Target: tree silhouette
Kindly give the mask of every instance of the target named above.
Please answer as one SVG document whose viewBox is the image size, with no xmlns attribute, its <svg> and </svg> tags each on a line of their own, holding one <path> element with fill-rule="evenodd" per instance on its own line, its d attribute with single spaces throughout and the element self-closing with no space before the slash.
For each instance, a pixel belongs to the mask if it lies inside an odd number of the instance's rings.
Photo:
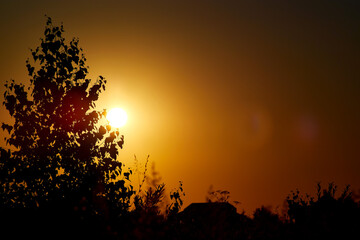
<svg viewBox="0 0 360 240">
<path fill-rule="evenodd" d="M 117 161 L 118 149 L 123 147 L 124 139 L 117 129 L 112 129 L 110 125 L 101 125 L 100 120 L 105 118 L 107 110 L 99 111 L 95 109 L 95 103 L 98 99 L 99 95 L 105 88 L 106 80 L 101 76 L 94 82 L 87 78 L 88 68 L 85 64 L 86 60 L 82 50 L 79 46 L 79 40 L 74 38 L 68 44 L 63 36 L 64 31 L 63 26 L 53 26 L 51 18 L 47 18 L 44 36 L 39 47 L 31 51 L 31 60 L 26 60 L 26 65 L 30 79 L 29 88 L 22 84 L 18 84 L 13 80 L 6 82 L 3 104 L 14 120 L 13 124 L 2 123 L 2 129 L 9 132 L 9 136 L 6 140 L 7 144 L 13 147 L 15 151 L 7 151 L 1 148 L 0 165 L 0 190 L 1 208 L 34 208 L 50 206 L 55 204 L 69 207 L 74 210 L 85 209 L 88 215 L 108 215 L 111 209 L 111 214 L 121 215 L 128 210 L 133 187 L 126 182 L 131 172 L 122 172 L 122 163 Z"/>
</svg>

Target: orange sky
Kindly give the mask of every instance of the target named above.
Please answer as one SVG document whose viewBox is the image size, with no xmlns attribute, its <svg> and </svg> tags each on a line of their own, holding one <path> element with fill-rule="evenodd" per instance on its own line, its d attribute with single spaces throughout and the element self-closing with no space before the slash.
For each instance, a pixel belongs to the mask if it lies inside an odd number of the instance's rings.
<svg viewBox="0 0 360 240">
<path fill-rule="evenodd" d="M 354 189 L 360 189 L 360 57 L 360 6 L 358 1 L 294 1 L 195 1 L 171 1 L 171 4 L 157 1 L 30 1 L 0 1 L 0 78 L 2 83 L 12 78 L 19 82 L 27 83 L 25 61 L 30 55 L 29 49 L 39 45 L 46 21 L 45 14 L 53 18 L 55 24 L 64 23 L 66 38 L 79 37 L 81 46 L 84 50 L 92 79 L 102 74 L 108 81 L 107 88 L 98 102 L 98 108 L 122 107 L 127 111 L 129 119 L 123 130 L 125 145 L 119 158 L 132 167 L 134 153 L 143 163 L 148 154 L 170 189 L 177 186 L 179 180 L 183 181 L 186 196 L 185 203 L 204 201 L 209 187 L 230 191 L 232 200 L 240 201 L 242 207 L 250 214 L 254 208 L 263 205 L 280 205 L 290 191 L 298 188 L 305 192 L 314 192 L 317 181 L 327 182 L 333 181 L 341 187 L 350 183 Z M 8 121 L 7 112 L 0 106 L 1 121 Z M 0 86 L 1 96 L 5 87 Z"/>
</svg>

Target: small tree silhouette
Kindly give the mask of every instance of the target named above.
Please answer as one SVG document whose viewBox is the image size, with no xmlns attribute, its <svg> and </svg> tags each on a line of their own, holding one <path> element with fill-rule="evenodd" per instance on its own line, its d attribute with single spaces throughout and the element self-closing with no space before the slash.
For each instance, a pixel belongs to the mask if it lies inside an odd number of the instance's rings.
<svg viewBox="0 0 360 240">
<path fill-rule="evenodd" d="M 205 198 L 206 198 L 206 202 L 229 202 L 230 194 L 230 192 L 226 190 L 214 190 L 212 185 L 211 185 Z"/>
<path fill-rule="evenodd" d="M 149 156 L 148 156 L 145 163 L 144 170 L 142 174 L 142 179 L 140 182 L 140 175 L 139 178 L 139 189 L 136 194 L 134 198 L 134 203 L 135 211 L 149 213 L 152 215 L 162 215 L 170 217 L 178 213 L 182 207 L 183 203 L 183 198 L 185 195 L 183 187 L 183 183 L 179 180 L 179 187 L 170 191 L 169 198 L 170 196 L 170 203 L 166 204 L 168 201 L 167 197 L 165 194 L 165 183 L 163 183 L 160 174 L 155 169 L 155 165 L 153 162 L 150 175 L 147 174 L 148 170 Z M 145 182 L 148 188 L 143 189 Z M 138 166 L 138 162 L 135 156 L 135 162 Z M 137 173 L 140 174 L 137 165 Z"/>
<path fill-rule="evenodd" d="M 106 111 L 95 111 L 95 103 L 98 99 L 99 95 L 105 88 L 106 80 L 101 76 L 94 82 L 87 78 L 88 68 L 85 64 L 86 60 L 82 50 L 79 46 L 79 40 L 74 38 L 68 44 L 63 36 L 64 31 L 63 26 L 53 26 L 51 18 L 47 18 L 44 36 L 39 47 L 31 51 L 32 61 L 27 60 L 26 65 L 30 79 L 30 85 L 27 89 L 23 84 L 18 84 L 13 80 L 6 82 L 3 104 L 14 120 L 13 124 L 2 123 L 2 129 L 10 132 L 6 142 L 17 150 L 11 151 L 1 150 L 0 175 L 0 190 L 1 208 L 23 207 L 28 208 L 34 208 L 52 205 L 60 203 L 75 209 L 85 209 L 90 214 L 110 214 L 120 215 L 128 210 L 132 193 L 132 187 L 126 183 L 131 172 L 122 172 L 122 163 L 117 160 L 118 150 L 123 147 L 124 139 L 117 129 L 112 129 L 110 125 L 100 125 L 99 121 L 106 116 Z"/>
</svg>

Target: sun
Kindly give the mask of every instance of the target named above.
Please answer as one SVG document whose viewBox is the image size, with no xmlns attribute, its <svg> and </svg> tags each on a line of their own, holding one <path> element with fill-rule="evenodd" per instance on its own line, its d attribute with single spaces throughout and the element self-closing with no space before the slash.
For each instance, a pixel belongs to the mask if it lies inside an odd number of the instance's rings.
<svg viewBox="0 0 360 240">
<path fill-rule="evenodd" d="M 106 116 L 107 119 L 112 127 L 118 128 L 122 127 L 126 124 L 128 117 L 126 113 L 123 109 L 119 108 L 114 108 L 110 109 Z"/>
</svg>

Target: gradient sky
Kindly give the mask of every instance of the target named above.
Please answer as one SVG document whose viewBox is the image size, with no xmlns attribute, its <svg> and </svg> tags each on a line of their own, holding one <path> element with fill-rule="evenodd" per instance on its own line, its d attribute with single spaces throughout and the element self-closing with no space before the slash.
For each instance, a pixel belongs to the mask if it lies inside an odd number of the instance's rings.
<svg viewBox="0 0 360 240">
<path fill-rule="evenodd" d="M 134 153 L 143 164 L 148 153 L 169 189 L 176 187 L 179 180 L 183 181 L 186 194 L 185 204 L 204 201 L 209 187 L 230 191 L 232 200 L 241 201 L 239 207 L 251 214 L 255 207 L 266 205 L 281 206 L 287 195 L 297 188 L 304 192 L 313 193 L 318 180 L 325 184 L 333 180 L 341 189 L 348 183 L 356 190 L 360 188 L 360 3 L 355 0 L 299 1 L 54 1 L 0 0 L 0 82 L 15 78 L 17 82 L 29 83 L 24 62 L 30 55 L 29 49 L 39 46 L 46 22 L 45 14 L 53 18 L 55 25 L 63 22 L 67 39 L 78 37 L 87 57 L 91 78 L 95 80 L 99 74 L 108 80 L 107 88 L 96 105 L 100 108 L 123 107 L 130 118 L 123 130 L 125 145 L 119 157 L 128 166 L 133 166 Z M 1 105 L 0 121 L 9 121 L 8 114 Z M 1 83 L 1 97 L 5 90 Z M 5 146 L 1 138 L 0 146 Z"/>
</svg>

